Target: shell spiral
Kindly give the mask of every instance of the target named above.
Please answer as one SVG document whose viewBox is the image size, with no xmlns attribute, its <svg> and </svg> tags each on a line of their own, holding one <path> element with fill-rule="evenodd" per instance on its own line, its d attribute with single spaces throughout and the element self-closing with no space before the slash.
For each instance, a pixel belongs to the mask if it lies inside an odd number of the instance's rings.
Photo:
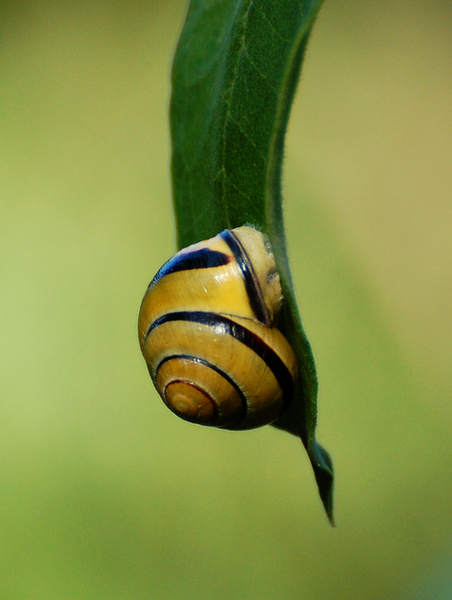
<svg viewBox="0 0 452 600">
<path fill-rule="evenodd" d="M 271 423 L 279 417 L 292 398 L 297 369 L 295 356 L 289 343 L 275 325 L 282 298 L 281 288 L 272 251 L 266 236 L 253 227 L 245 226 L 232 230 L 225 230 L 216 236 L 183 249 L 162 266 L 151 282 L 142 301 L 139 317 L 139 341 L 150 374 L 155 386 L 166 405 L 175 413 L 187 421 L 230 429 L 249 429 Z"/>
</svg>

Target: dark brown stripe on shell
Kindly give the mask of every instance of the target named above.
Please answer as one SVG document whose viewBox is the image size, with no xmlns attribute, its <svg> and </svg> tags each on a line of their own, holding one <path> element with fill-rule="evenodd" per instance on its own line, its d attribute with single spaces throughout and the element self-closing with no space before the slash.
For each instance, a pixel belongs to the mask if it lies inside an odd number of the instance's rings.
<svg viewBox="0 0 452 600">
<path fill-rule="evenodd" d="M 230 256 L 221 252 L 204 248 L 190 252 L 185 252 L 181 254 L 177 254 L 163 265 L 152 280 L 150 286 L 154 285 L 165 276 L 174 272 L 188 270 L 215 268 L 227 265 L 231 260 Z"/>
<path fill-rule="evenodd" d="M 258 320 L 268 326 L 270 325 L 270 316 L 258 278 L 253 267 L 249 256 L 239 239 L 232 230 L 227 229 L 220 233 L 220 235 L 230 248 L 236 260 L 242 275 L 250 304 Z"/>
<path fill-rule="evenodd" d="M 160 367 L 165 363 L 174 359 L 180 359 L 201 364 L 211 369 L 216 372 L 228 382 L 237 392 L 240 398 L 242 408 L 241 415 L 236 419 L 234 423 L 230 423 L 227 427 L 230 427 L 244 419 L 247 412 L 247 401 L 245 396 L 233 379 L 224 371 L 206 360 L 201 358 L 182 354 L 176 354 L 168 356 L 161 360 L 156 369 L 155 381 L 156 381 Z M 214 406 L 216 411 L 218 410 L 216 402 L 214 401 Z"/>
<path fill-rule="evenodd" d="M 251 349 L 264 361 L 275 377 L 283 393 L 284 401 L 286 404 L 292 399 L 293 393 L 293 381 L 289 370 L 277 353 L 269 346 L 259 336 L 240 324 L 232 320 L 225 316 L 213 313 L 197 311 L 182 311 L 167 314 L 154 321 L 147 331 L 144 343 L 146 343 L 147 338 L 152 331 L 159 326 L 172 321 L 184 321 L 198 323 L 211 327 L 215 327 L 217 333 L 231 336 Z"/>
</svg>

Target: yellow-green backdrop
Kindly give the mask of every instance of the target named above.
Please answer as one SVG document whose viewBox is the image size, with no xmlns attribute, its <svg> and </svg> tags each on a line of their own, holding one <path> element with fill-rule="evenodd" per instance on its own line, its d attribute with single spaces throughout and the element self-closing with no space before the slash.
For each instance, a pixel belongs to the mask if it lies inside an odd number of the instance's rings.
<svg viewBox="0 0 452 600">
<path fill-rule="evenodd" d="M 182 1 L 51 2 L 0 2 L 0 598 L 7 600 L 162 600 L 203 598 L 269 600 L 452 599 L 449 568 L 452 557 L 451 404 L 452 295 L 451 270 L 452 9 L 449 2 L 326 0 L 314 30 L 288 132 L 284 191 L 292 267 L 303 319 L 315 352 L 320 380 L 319 438 L 332 453 L 337 473 L 337 529 L 330 528 L 322 511 L 306 456 L 298 440 L 269 427 L 249 433 L 233 433 L 192 426 L 177 419 L 164 407 L 153 390 L 136 340 L 136 317 L 142 295 L 155 270 L 174 252 L 174 231 L 170 197 L 167 111 L 170 63 L 185 10 Z"/>
</svg>

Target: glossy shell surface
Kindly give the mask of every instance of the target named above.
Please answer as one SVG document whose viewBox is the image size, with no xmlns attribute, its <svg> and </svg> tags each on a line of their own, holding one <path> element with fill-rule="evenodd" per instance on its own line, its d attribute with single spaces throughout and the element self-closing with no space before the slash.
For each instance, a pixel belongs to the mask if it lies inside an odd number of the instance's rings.
<svg viewBox="0 0 452 600">
<path fill-rule="evenodd" d="M 247 429 L 271 423 L 278 418 L 292 397 L 297 368 L 294 352 L 275 324 L 282 298 L 279 280 L 270 246 L 265 236 L 255 228 L 245 226 L 232 230 L 225 230 L 215 237 L 181 250 L 160 269 L 149 286 L 142 303 L 139 318 L 139 341 L 152 379 L 163 400 L 174 413 L 191 422 L 232 429 Z"/>
</svg>

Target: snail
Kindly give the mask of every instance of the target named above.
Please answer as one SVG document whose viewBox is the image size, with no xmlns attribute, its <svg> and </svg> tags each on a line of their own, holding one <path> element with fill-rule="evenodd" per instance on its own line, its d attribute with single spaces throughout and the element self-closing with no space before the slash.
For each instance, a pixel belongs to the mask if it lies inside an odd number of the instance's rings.
<svg viewBox="0 0 452 600">
<path fill-rule="evenodd" d="M 276 326 L 276 319 L 282 300 L 281 286 L 272 250 L 267 237 L 255 227 L 243 226 L 232 230 L 226 229 L 213 238 L 192 245 L 180 251 L 161 267 L 151 282 L 142 301 L 138 324 L 140 345 L 154 385 L 168 408 L 186 421 L 233 430 L 249 429 L 272 423 L 279 417 L 292 399 L 297 373 L 296 359 L 290 344 Z"/>
</svg>

